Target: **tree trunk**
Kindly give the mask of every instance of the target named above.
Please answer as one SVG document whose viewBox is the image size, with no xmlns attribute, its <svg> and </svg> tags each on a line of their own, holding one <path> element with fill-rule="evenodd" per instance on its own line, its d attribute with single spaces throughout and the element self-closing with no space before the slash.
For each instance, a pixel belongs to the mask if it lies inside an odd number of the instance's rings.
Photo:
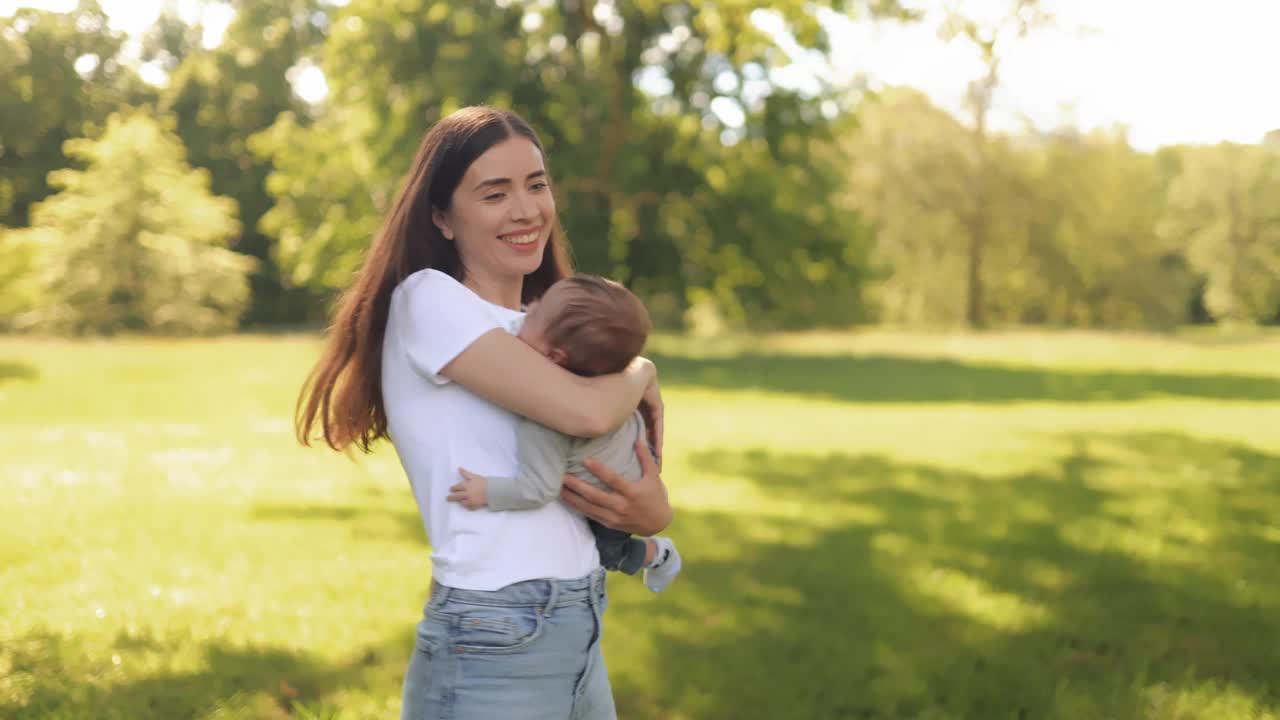
<svg viewBox="0 0 1280 720">
<path fill-rule="evenodd" d="M 971 328 L 978 329 L 985 327 L 984 298 L 982 276 L 983 252 L 986 240 L 986 222 L 981 206 L 971 224 L 968 253 L 967 293 L 966 304 L 966 322 Z"/>
</svg>

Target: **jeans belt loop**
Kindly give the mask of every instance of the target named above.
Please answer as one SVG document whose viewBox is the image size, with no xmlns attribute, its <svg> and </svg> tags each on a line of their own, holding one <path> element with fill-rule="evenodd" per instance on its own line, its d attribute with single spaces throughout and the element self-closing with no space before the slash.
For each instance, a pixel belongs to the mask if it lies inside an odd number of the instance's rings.
<svg viewBox="0 0 1280 720">
<path fill-rule="evenodd" d="M 558 600 L 560 589 L 560 581 L 553 579 L 548 580 L 549 588 L 548 599 L 542 613 L 547 616 L 551 615 Z"/>
<path fill-rule="evenodd" d="M 428 607 L 431 609 L 436 609 L 444 605 L 447 600 L 450 593 L 450 588 L 441 584 L 437 581 L 433 579 L 430 587 Z"/>
</svg>

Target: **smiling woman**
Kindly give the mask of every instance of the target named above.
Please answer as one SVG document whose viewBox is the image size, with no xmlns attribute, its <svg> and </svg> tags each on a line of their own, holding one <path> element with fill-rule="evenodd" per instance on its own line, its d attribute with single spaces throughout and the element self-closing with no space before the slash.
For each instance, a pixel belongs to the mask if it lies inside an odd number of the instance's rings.
<svg viewBox="0 0 1280 720">
<path fill-rule="evenodd" d="M 463 466 L 486 475 L 511 476 L 516 472 L 516 428 L 520 414 L 572 436 L 601 436 L 620 426 L 643 400 L 658 429 L 663 411 L 653 363 L 638 357 L 623 372 L 590 378 L 574 375 L 513 336 L 526 306 L 571 272 L 542 147 L 534 131 L 513 112 L 473 106 L 447 116 L 426 134 L 403 188 L 353 284 L 341 299 L 326 349 L 301 393 L 296 420 L 299 439 L 307 443 L 317 425 L 325 442 L 337 450 L 390 437 L 407 475 L 432 546 L 432 593 L 421 620 L 404 687 L 402 718 L 601 720 L 617 716 L 601 651 L 605 575 L 584 515 L 619 530 L 650 535 L 668 524 L 672 513 L 656 466 L 633 484 L 610 472 L 596 475 L 621 491 L 612 495 L 566 494 L 565 501 L 517 512 L 470 511 L 446 499 Z M 655 450 L 661 453 L 661 433 L 654 433 Z"/>
<path fill-rule="evenodd" d="M 553 233 L 556 209 L 541 151 L 537 145 L 525 138 L 514 138 L 500 142 L 478 158 L 461 179 L 455 200 L 447 209 L 433 208 L 432 220 L 446 239 L 457 243 L 460 256 L 472 259 L 467 282 L 483 296 L 490 294 L 506 307 L 519 308 L 521 298 L 517 295 L 501 297 L 504 288 L 510 293 L 523 288 L 505 280 L 535 272 L 543 260 L 543 250 Z"/>
</svg>

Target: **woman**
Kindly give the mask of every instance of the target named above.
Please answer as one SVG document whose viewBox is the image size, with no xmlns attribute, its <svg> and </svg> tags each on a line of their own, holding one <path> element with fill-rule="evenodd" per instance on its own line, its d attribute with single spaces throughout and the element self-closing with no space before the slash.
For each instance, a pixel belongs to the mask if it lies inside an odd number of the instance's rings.
<svg viewBox="0 0 1280 720">
<path fill-rule="evenodd" d="M 461 466 L 482 474 L 511 475 L 516 469 L 515 431 L 518 414 L 576 436 L 600 436 L 618 426 L 642 401 L 655 429 L 650 440 L 661 455 L 662 404 L 653 364 L 640 358 L 620 374 L 588 379 L 567 372 L 511 335 L 524 307 L 570 271 L 567 249 L 557 218 L 542 146 L 533 130 L 514 113 L 474 106 L 447 116 L 426 134 L 406 182 L 351 288 L 343 295 L 321 359 L 303 389 L 296 420 L 299 439 L 306 444 L 317 424 L 327 444 L 338 450 L 390 437 L 408 476 L 432 546 L 433 583 L 405 681 L 402 717 L 406 720 L 596 719 L 617 717 L 600 647 L 605 578 L 585 519 L 558 503 L 524 512 L 473 512 L 445 500 Z M 564 504 L 611 527 L 643 535 L 656 534 L 673 515 L 652 455 L 638 442 L 646 477 L 630 484 L 602 465 L 589 468 L 616 491 L 608 494 L 569 476 L 565 481 Z"/>
</svg>

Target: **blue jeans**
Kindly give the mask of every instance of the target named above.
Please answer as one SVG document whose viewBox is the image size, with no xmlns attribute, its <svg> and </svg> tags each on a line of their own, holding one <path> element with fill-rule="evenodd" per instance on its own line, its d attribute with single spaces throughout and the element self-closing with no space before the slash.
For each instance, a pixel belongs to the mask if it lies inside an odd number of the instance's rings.
<svg viewBox="0 0 1280 720">
<path fill-rule="evenodd" d="M 600 645 L 603 614 L 606 605 L 605 572 L 600 568 L 585 577 L 572 580 L 535 580 L 516 583 L 496 591 L 461 590 L 432 583 L 432 592 L 417 630 L 415 648 L 404 682 L 402 720 L 616 720 L 616 711 Z"/>
</svg>

